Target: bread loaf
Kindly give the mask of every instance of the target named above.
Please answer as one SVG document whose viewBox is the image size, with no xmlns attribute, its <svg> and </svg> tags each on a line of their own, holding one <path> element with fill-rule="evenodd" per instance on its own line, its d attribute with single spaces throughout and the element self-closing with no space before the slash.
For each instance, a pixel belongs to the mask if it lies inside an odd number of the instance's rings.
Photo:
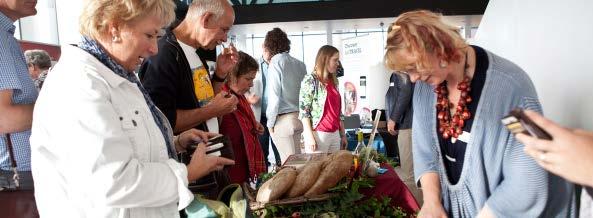
<svg viewBox="0 0 593 218">
<path fill-rule="evenodd" d="M 321 172 L 318 178 L 314 184 L 304 195 L 305 197 L 309 197 L 326 193 L 328 189 L 336 186 L 339 181 L 347 175 L 352 165 L 353 158 L 354 156 L 348 151 L 340 151 L 333 154 L 331 158 L 328 159 L 326 163 L 324 163 L 325 166 Z"/>
<path fill-rule="evenodd" d="M 317 162 L 311 162 L 306 164 L 298 174 L 294 183 L 288 192 L 287 197 L 291 198 L 293 197 L 297 197 L 302 195 L 311 188 L 316 181 L 320 174 L 322 167 L 323 162 L 315 161 Z"/>
<path fill-rule="evenodd" d="M 266 203 L 278 199 L 289 190 L 292 186 L 295 180 L 297 173 L 294 168 L 284 168 L 275 175 L 270 179 L 263 184 L 259 189 L 257 193 L 256 200 L 259 202 Z"/>
</svg>

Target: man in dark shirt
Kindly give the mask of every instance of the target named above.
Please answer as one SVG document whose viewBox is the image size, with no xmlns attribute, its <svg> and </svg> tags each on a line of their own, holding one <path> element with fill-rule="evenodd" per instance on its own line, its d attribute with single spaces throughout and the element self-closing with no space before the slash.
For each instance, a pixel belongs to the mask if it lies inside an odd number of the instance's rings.
<svg viewBox="0 0 593 218">
<path fill-rule="evenodd" d="M 232 47 L 224 50 L 217 60 L 216 72 L 210 75 L 207 64 L 195 51 L 198 48 L 209 50 L 215 49 L 217 45 L 227 40 L 227 34 L 234 22 L 234 12 L 229 2 L 224 0 L 195 0 L 189 7 L 186 18 L 182 21 L 172 25 L 166 30 L 164 36 L 158 41 L 159 53 L 147 60 L 140 69 L 139 76 L 143 84 L 156 105 L 168 118 L 176 133 L 195 127 L 212 132 L 218 132 L 218 117 L 236 110 L 237 98 L 225 92 L 220 92 L 220 87 L 224 81 L 228 72 L 236 65 L 236 49 Z"/>
<path fill-rule="evenodd" d="M 413 193 L 419 201 L 421 196 L 416 186 L 414 180 L 414 175 L 412 153 L 412 138 L 411 133 L 413 108 L 412 107 L 412 100 L 414 85 L 410 80 L 408 75 L 406 74 L 395 72 L 390 76 L 390 85 L 386 95 L 387 128 L 389 133 L 396 137 L 400 159 L 400 163 L 402 171 L 400 176 Z"/>
</svg>

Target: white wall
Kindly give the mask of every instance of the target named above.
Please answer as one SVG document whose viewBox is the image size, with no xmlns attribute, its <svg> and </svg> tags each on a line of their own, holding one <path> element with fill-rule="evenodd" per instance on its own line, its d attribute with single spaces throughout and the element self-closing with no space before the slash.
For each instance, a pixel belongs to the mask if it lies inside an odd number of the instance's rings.
<svg viewBox="0 0 593 218">
<path fill-rule="evenodd" d="M 57 17 L 58 29 L 60 41 L 59 45 L 72 44 L 77 44 L 80 40 L 80 35 L 78 29 L 78 22 L 79 16 L 82 11 L 84 1 L 80 0 L 56 0 L 56 8 L 58 12 Z"/>
<path fill-rule="evenodd" d="M 551 0 L 491 0 L 483 17 L 474 42 L 516 63 L 529 74 L 535 85 L 544 109 L 546 116 L 565 125 L 593 130 L 593 12 L 593 1 L 587 0 L 567 0 L 563 1 Z"/>
<path fill-rule="evenodd" d="M 29 41 L 45 43 L 50 44 L 57 45 L 59 44 L 58 31 L 56 17 L 56 7 L 55 0 L 39 0 L 36 7 L 37 11 L 36 15 L 20 19 L 20 33 L 22 37 L 21 39 Z"/>
</svg>

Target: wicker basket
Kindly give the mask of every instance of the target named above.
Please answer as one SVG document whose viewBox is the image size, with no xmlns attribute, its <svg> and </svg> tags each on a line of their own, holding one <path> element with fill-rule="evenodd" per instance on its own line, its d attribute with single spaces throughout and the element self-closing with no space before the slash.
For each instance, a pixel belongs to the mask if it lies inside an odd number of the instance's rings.
<svg viewBox="0 0 593 218">
<path fill-rule="evenodd" d="M 327 200 L 336 195 L 337 194 L 331 193 L 327 193 L 319 195 L 312 197 L 306 197 L 302 196 L 293 198 L 287 198 L 283 199 L 275 200 L 265 203 L 258 202 L 256 201 L 257 191 L 252 188 L 248 183 L 243 183 L 243 189 L 247 197 L 248 202 L 249 206 L 252 211 L 256 211 L 264 209 L 266 206 L 289 205 L 295 205 L 302 204 L 308 202 L 314 202 L 323 201 Z"/>
</svg>

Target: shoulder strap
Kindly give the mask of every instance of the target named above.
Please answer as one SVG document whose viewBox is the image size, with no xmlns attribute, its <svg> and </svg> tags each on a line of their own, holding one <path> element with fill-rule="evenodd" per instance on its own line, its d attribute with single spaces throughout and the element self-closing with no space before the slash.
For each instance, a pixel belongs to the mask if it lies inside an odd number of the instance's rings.
<svg viewBox="0 0 593 218">
<path fill-rule="evenodd" d="M 11 163 L 11 167 L 14 173 L 13 179 L 15 183 L 16 188 L 19 188 L 20 184 L 19 183 L 19 175 L 17 170 L 17 166 L 16 159 L 14 154 L 12 142 L 9 133 L 7 133 L 6 136 L 6 141 L 9 155 Z"/>
</svg>

